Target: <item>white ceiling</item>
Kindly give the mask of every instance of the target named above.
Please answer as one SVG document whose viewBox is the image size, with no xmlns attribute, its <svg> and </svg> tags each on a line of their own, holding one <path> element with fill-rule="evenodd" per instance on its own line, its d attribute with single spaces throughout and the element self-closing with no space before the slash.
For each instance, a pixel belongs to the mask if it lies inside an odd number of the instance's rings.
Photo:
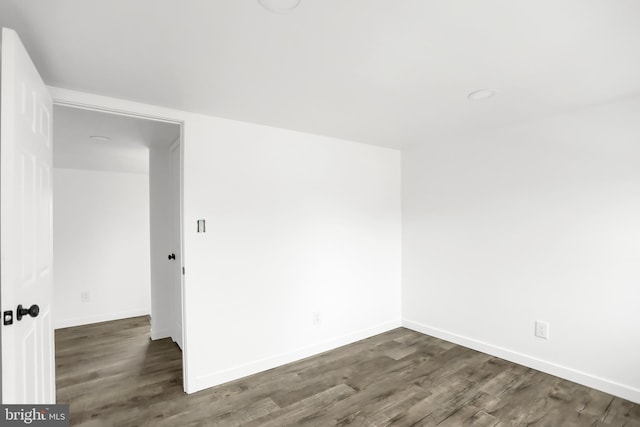
<svg viewBox="0 0 640 427">
<path fill-rule="evenodd" d="M 281 15 L 266 12 L 256 0 L 120 0 L 98 1 L 74 0 L 0 0 L 0 24 L 17 29 L 47 84 L 225 117 L 392 147 L 428 141 L 436 135 L 470 131 L 582 107 L 640 94 L 640 0 L 303 0 L 295 12 Z M 465 95 L 483 87 L 498 90 L 498 95 L 484 102 L 468 102 Z"/>
<path fill-rule="evenodd" d="M 180 125 L 160 122 L 55 105 L 54 107 L 53 142 L 54 167 L 61 168 L 141 173 L 147 173 L 149 146 L 154 145 L 167 147 L 180 136 Z M 105 136 L 112 139 L 108 141 L 100 141 L 89 138 L 92 136 Z"/>
</svg>

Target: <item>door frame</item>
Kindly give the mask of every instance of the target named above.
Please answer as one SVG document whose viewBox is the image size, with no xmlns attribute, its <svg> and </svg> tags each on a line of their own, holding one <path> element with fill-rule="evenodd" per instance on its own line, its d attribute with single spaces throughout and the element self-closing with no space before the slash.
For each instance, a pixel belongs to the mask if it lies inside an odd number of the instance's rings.
<svg viewBox="0 0 640 427">
<path fill-rule="evenodd" d="M 188 113 L 162 107 L 130 101 L 48 86 L 54 105 L 81 109 L 99 112 L 180 125 L 180 136 L 178 140 L 179 147 L 180 165 L 179 199 L 180 203 L 180 222 L 179 226 L 180 236 L 180 246 L 182 265 L 185 266 L 184 247 L 184 162 L 185 130 Z M 182 345 L 183 390 L 187 393 L 189 392 L 188 359 L 188 344 L 186 322 L 185 276 L 181 274 L 182 318 Z"/>
</svg>

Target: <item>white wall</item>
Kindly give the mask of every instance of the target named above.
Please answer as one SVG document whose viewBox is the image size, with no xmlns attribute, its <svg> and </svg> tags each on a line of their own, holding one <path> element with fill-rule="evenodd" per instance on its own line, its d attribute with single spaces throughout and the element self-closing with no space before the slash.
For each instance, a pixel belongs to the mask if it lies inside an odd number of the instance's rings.
<svg viewBox="0 0 640 427">
<path fill-rule="evenodd" d="M 184 198 L 186 319 L 189 371 L 197 373 L 189 388 L 197 390 L 263 370 L 399 326 L 400 322 L 400 152 L 393 150 L 240 122 L 199 116 L 185 125 L 184 163 Z M 197 219 L 206 219 L 206 234 L 195 233 Z M 321 325 L 313 326 L 314 312 L 321 313 Z"/>
<path fill-rule="evenodd" d="M 171 333 L 172 321 L 172 297 L 173 293 L 172 284 L 173 279 L 170 262 L 167 257 L 172 252 L 171 237 L 172 228 L 171 215 L 171 178 L 169 148 L 160 146 L 151 146 L 149 153 L 149 188 L 151 244 L 150 251 L 151 285 L 151 339 L 157 339 L 169 337 Z"/>
<path fill-rule="evenodd" d="M 54 319 L 56 328 L 65 327 L 148 314 L 150 309 L 149 266 L 149 204 L 148 175 L 142 174 L 64 169 L 53 170 L 54 243 Z M 81 302 L 81 292 L 90 292 L 90 302 Z"/>
<path fill-rule="evenodd" d="M 400 267 L 401 233 L 400 193 L 400 152 L 393 150 L 217 118 L 128 101 L 50 87 L 53 98 L 60 102 L 99 106 L 183 123 L 183 181 L 185 330 L 183 353 L 185 391 L 192 392 L 357 340 L 400 325 Z M 196 219 L 207 219 L 207 234 L 196 234 Z M 322 312 L 322 324 L 314 327 L 312 320 L 315 311 Z"/>
<path fill-rule="evenodd" d="M 640 320 L 634 306 L 638 298 L 638 209 L 638 102 L 629 102 L 509 127 L 485 135 L 430 143 L 427 147 L 403 152 L 403 312 L 404 325 L 590 385 L 638 402 L 638 342 L 634 340 Z M 50 87 L 54 99 L 175 120 L 184 123 L 185 305 L 185 388 L 190 392 L 395 326 L 398 313 L 400 242 L 397 152 L 367 146 L 220 119 L 150 105 Z M 550 339 L 545 341 L 533 338 L 534 319 L 551 321 Z M 323 310 L 323 325 L 310 327 L 309 310 Z M 203 235 L 195 234 L 195 220 L 206 217 L 209 231 Z M 348 228 L 348 233 L 321 233 L 331 222 Z M 313 203 L 324 198 L 331 203 Z"/>
<path fill-rule="evenodd" d="M 639 319 L 634 306 L 638 298 L 638 210 L 638 102 L 634 101 L 520 125 L 473 137 L 431 142 L 427 147 L 403 152 L 403 315 L 404 325 L 639 401 L 636 335 Z M 400 240 L 397 152 L 367 146 L 220 119 L 150 105 L 50 87 L 54 99 L 175 120 L 184 123 L 184 187 L 186 293 L 185 388 L 190 392 L 394 326 L 398 315 Z M 551 321 L 550 339 L 545 341 L 533 338 L 534 319 Z M 310 327 L 309 310 L 324 310 L 322 326 Z M 322 233 L 330 222 L 347 226 L 352 233 Z M 202 236 L 195 233 L 195 220 L 206 217 L 209 231 Z M 330 203 L 312 203 L 331 197 Z"/>
<path fill-rule="evenodd" d="M 640 309 L 640 100 L 636 99 L 513 126 L 484 134 L 431 142 L 403 153 L 403 316 L 405 326 L 500 356 L 640 402 Z M 535 319 L 550 321 L 550 335 L 548 341 L 534 337 Z"/>
</svg>

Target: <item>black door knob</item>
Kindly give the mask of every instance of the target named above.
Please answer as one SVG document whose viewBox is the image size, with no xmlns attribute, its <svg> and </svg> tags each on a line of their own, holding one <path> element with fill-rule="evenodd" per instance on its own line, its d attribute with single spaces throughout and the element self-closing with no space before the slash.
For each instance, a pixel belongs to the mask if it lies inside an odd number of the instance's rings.
<svg viewBox="0 0 640 427">
<path fill-rule="evenodd" d="M 30 308 L 26 309 L 21 305 L 18 306 L 16 312 L 16 318 L 19 322 L 22 318 L 22 317 L 28 315 L 34 318 L 38 316 L 39 312 L 39 306 L 35 304 L 30 307 Z"/>
<path fill-rule="evenodd" d="M 175 258 L 176 258 L 174 253 L 173 253 L 169 255 L 168 258 L 170 260 L 175 260 Z"/>
</svg>

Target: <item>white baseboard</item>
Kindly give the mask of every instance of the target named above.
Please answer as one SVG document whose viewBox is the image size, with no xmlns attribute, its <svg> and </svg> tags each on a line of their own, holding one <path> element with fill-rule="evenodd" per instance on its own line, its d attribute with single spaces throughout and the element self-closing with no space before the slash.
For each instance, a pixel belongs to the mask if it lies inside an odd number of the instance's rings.
<svg viewBox="0 0 640 427">
<path fill-rule="evenodd" d="M 141 309 L 118 312 L 101 314 L 99 315 L 90 316 L 74 318 L 69 319 L 57 320 L 54 323 L 56 329 L 78 326 L 102 322 L 122 319 L 147 315 L 149 315 L 149 308 L 145 309 Z"/>
<path fill-rule="evenodd" d="M 429 326 L 415 321 L 404 319 L 401 324 L 406 328 L 438 338 L 522 365 L 580 384 L 611 394 L 636 403 L 640 403 L 640 389 L 612 381 L 584 372 L 533 357 L 505 348 Z"/>
<path fill-rule="evenodd" d="M 171 332 L 168 330 L 155 330 L 151 328 L 150 336 L 151 340 L 156 340 L 161 339 L 168 338 L 171 336 Z"/>
<path fill-rule="evenodd" d="M 264 371 L 309 357 L 327 351 L 397 328 L 401 326 L 401 320 L 396 320 L 381 324 L 377 326 L 341 336 L 336 338 L 299 349 L 294 351 L 265 358 L 229 369 L 215 372 L 205 375 L 188 382 L 187 393 L 192 393 Z"/>
</svg>

